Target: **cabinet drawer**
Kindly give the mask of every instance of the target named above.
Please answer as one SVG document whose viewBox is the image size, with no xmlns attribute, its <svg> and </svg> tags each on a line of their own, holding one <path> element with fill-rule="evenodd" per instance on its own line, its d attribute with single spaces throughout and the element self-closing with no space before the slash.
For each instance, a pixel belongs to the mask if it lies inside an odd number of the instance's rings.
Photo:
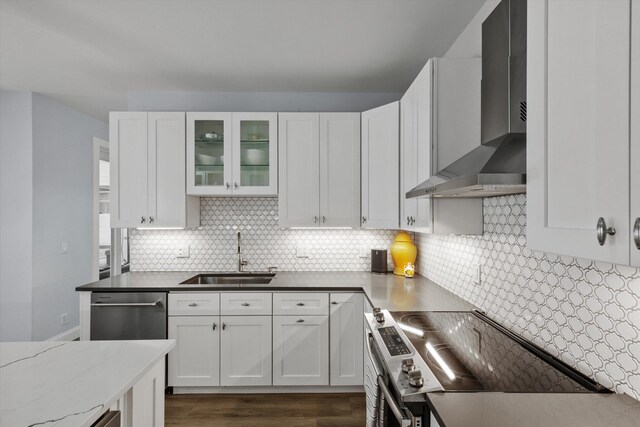
<svg viewBox="0 0 640 427">
<path fill-rule="evenodd" d="M 221 315 L 272 315 L 272 293 L 237 292 L 232 293 L 221 293 Z"/>
<path fill-rule="evenodd" d="M 169 293 L 168 316 L 180 315 L 220 315 L 220 293 L 200 293 L 186 292 L 184 293 Z"/>
<path fill-rule="evenodd" d="M 273 315 L 328 315 L 328 307 L 329 293 L 300 292 L 284 292 L 273 294 Z"/>
</svg>

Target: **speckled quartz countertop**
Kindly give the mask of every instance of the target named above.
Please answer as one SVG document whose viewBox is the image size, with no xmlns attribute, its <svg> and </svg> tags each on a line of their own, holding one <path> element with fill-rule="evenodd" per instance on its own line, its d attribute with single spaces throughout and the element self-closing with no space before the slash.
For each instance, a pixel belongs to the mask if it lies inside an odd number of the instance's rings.
<svg viewBox="0 0 640 427">
<path fill-rule="evenodd" d="M 0 343 L 0 426 L 34 426 L 39 425 L 72 426 L 90 426 L 175 346 L 175 340 L 149 340 L 145 341 L 22 342 L 10 343 Z"/>
<path fill-rule="evenodd" d="M 391 274 L 382 275 L 365 272 L 278 272 L 270 284 L 258 285 L 189 285 L 180 283 L 200 273 L 196 272 L 131 272 L 78 287 L 76 291 L 115 292 L 142 291 L 225 291 L 235 290 L 268 291 L 293 291 L 297 290 L 316 291 L 363 291 L 373 306 L 395 311 L 415 310 L 420 311 L 469 311 L 476 307 L 424 277 L 419 276 L 409 279 Z"/>
</svg>

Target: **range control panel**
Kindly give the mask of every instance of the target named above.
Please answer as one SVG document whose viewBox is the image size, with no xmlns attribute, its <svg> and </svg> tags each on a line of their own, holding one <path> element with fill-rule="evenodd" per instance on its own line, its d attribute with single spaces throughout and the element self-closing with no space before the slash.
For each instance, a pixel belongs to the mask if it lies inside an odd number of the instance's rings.
<svg viewBox="0 0 640 427">
<path fill-rule="evenodd" d="M 396 356 L 410 354 L 411 352 L 401 337 L 393 326 L 380 328 L 379 327 L 378 331 L 385 345 L 391 356 Z"/>
</svg>

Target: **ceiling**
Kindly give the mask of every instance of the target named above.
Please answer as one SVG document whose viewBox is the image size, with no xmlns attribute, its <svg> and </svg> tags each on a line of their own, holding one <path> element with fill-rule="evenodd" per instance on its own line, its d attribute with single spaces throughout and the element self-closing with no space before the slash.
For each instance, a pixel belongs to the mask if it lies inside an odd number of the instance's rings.
<svg viewBox="0 0 640 427">
<path fill-rule="evenodd" d="M 27 90 L 41 93 L 106 122 L 108 111 L 127 109 L 127 91 L 352 92 L 404 92 L 429 57 L 442 56 L 482 5 L 483 0 L 84 0 L 0 0 L 0 90 Z"/>
</svg>

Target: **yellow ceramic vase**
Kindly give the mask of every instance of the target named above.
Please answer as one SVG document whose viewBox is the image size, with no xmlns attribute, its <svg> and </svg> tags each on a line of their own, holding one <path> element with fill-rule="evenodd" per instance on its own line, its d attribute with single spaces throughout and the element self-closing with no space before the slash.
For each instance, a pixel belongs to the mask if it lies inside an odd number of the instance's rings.
<svg viewBox="0 0 640 427">
<path fill-rule="evenodd" d="M 417 248 L 412 242 L 411 236 L 407 233 L 401 230 L 396 236 L 390 247 L 391 258 L 393 259 L 394 267 L 393 274 L 404 276 L 404 268 L 410 261 L 414 266 L 417 255 Z"/>
</svg>

